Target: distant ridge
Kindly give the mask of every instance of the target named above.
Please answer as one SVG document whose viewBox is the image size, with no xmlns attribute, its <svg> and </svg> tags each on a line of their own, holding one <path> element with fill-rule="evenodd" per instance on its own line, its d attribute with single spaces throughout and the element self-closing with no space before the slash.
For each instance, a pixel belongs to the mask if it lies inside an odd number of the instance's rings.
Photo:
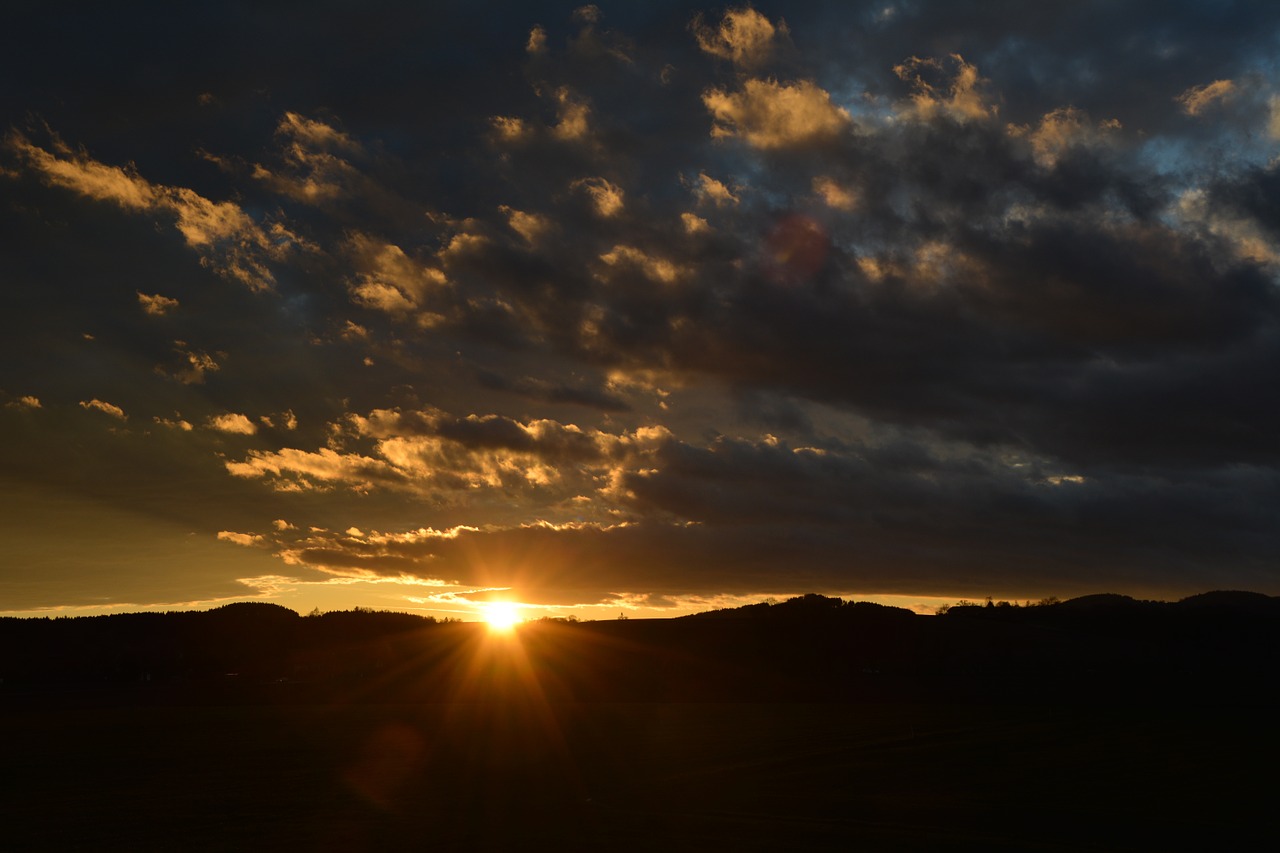
<svg viewBox="0 0 1280 853">
<path fill-rule="evenodd" d="M 1250 591 L 1212 591 L 1188 597 L 1177 602 L 1176 606 L 1186 609 L 1201 608 L 1232 609 L 1246 610 L 1252 612 L 1280 612 L 1280 597 L 1272 596 Z"/>
<path fill-rule="evenodd" d="M 1126 595 L 1110 593 L 1101 593 L 1082 596 L 1066 600 L 1056 605 L 1050 605 L 1072 610 L 1127 608 L 1134 608 L 1153 603 L 1162 604 L 1163 602 L 1140 601 Z"/>
<path fill-rule="evenodd" d="M 779 602 L 762 602 L 739 607 L 713 610 L 676 617 L 681 620 L 722 619 L 777 619 L 788 620 L 829 616 L 853 616 L 869 617 L 878 616 L 892 618 L 916 615 L 908 609 L 864 601 L 855 601 L 812 593 Z"/>
<path fill-rule="evenodd" d="M 1199 609 L 1232 610 L 1261 614 L 1270 613 L 1280 614 L 1280 597 L 1266 595 L 1258 592 L 1218 590 L 1196 594 L 1176 601 L 1138 599 L 1119 593 L 1094 593 L 1063 600 L 1048 600 L 1027 605 L 1006 601 L 981 603 L 963 602 L 943 609 L 943 613 L 961 614 L 972 611 L 1085 613 L 1108 612 L 1151 612 L 1165 610 L 1191 611 Z M 681 620 L 724 619 L 775 619 L 820 618 L 826 616 L 869 616 L 873 614 L 890 617 L 915 615 L 913 610 L 866 601 L 850 600 L 811 593 L 778 602 L 763 602 L 732 608 L 723 608 L 691 614 L 677 618 Z"/>
<path fill-rule="evenodd" d="M 174 701 L 329 701 L 352 695 L 367 701 L 438 701 L 461 695 L 517 671 L 491 664 L 519 647 L 522 671 L 546 674 L 540 688 L 572 701 L 869 700 L 912 698 L 1041 701 L 1151 701 L 1153 696 L 1180 702 L 1260 701 L 1271 694 L 1269 674 L 1280 669 L 1280 598 L 1250 592 L 1213 591 L 1174 602 L 1142 601 L 1118 594 L 1085 595 L 1067 601 L 962 603 L 925 617 L 902 608 L 813 594 L 671 619 L 529 622 L 512 636 L 518 646 L 494 645 L 482 623 L 450 624 L 411 614 L 357 610 L 302 615 L 269 603 L 237 603 L 209 611 L 129 614 L 51 619 L 0 619 L 0 696 L 43 690 L 132 690 L 121 697 L 168 696 Z"/>
</svg>

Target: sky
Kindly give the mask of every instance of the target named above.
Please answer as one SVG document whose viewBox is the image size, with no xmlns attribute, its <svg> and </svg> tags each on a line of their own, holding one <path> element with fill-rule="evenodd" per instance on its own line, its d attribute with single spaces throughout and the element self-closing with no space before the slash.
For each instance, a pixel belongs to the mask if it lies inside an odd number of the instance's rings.
<svg viewBox="0 0 1280 853">
<path fill-rule="evenodd" d="M 664 616 L 810 592 L 930 608 L 960 598 L 1032 599 L 1100 592 L 1169 599 L 1220 588 L 1280 593 L 1280 5 L 1267 2 L 879 2 L 712 6 L 683 3 L 164 3 L 17 10 L 0 45 L 0 614 L 79 614 L 269 600 L 306 612 L 360 606 L 468 618 L 493 597 L 521 603 L 527 615 Z"/>
</svg>

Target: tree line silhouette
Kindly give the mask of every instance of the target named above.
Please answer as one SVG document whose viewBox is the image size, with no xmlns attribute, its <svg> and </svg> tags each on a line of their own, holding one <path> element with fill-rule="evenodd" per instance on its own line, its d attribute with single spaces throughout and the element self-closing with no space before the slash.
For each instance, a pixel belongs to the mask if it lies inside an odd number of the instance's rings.
<svg viewBox="0 0 1280 853">
<path fill-rule="evenodd" d="M 1038 698 L 1173 696 L 1199 698 L 1260 695 L 1280 659 L 1280 599 L 1255 593 L 1212 592 L 1169 603 L 1106 594 L 1020 605 L 1009 602 L 959 603 L 926 618 L 901 608 L 811 594 L 776 603 L 763 603 L 672 619 L 584 621 L 550 619 L 524 624 L 510 642 L 488 637 L 483 625 L 365 609 L 301 615 L 271 603 L 237 603 L 199 612 L 132 613 L 90 617 L 0 618 L 0 689 L 10 693 L 51 688 L 202 689 L 262 701 L 310 701 L 341 693 L 383 699 L 440 699 L 498 684 L 512 661 L 502 662 L 501 641 L 519 644 L 519 666 L 538 680 L 545 696 L 570 700 L 853 699 L 949 697 Z"/>
</svg>

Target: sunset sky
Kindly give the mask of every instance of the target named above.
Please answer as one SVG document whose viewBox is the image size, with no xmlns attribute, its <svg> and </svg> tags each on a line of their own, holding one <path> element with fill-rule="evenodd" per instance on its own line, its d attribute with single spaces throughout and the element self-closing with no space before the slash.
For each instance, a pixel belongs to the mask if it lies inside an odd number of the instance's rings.
<svg viewBox="0 0 1280 853">
<path fill-rule="evenodd" d="M 881 2 L 725 6 L 682 3 L 245 3 L 9 12 L 0 49 L 0 614 L 92 613 L 269 599 L 302 611 L 363 606 L 472 618 L 478 602 L 495 597 L 526 604 L 525 615 L 662 616 L 814 591 L 930 609 L 944 601 L 1114 592 L 1163 599 L 1219 588 L 1280 591 L 1280 3 Z"/>
</svg>

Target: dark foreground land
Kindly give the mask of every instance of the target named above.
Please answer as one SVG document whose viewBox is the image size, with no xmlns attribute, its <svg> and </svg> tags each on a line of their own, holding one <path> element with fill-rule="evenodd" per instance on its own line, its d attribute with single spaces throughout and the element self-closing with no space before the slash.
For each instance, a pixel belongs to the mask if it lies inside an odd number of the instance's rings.
<svg viewBox="0 0 1280 853">
<path fill-rule="evenodd" d="M 319 622 L 249 609 L 201 616 L 236 624 L 235 632 L 159 619 L 135 621 L 122 640 L 123 621 L 0 624 L 4 739 L 0 841 L 4 850 L 1057 850 L 1254 849 L 1275 831 L 1280 745 L 1270 687 L 1280 649 L 1273 605 L 1261 598 L 1214 601 L 1176 611 L 1111 600 L 1025 609 L 980 608 L 928 618 L 813 599 L 777 611 L 673 621 L 527 625 L 507 639 L 475 626 L 378 623 L 379 613 L 328 620 L 346 625 L 318 640 Z M 48 631 L 42 651 L 28 646 L 37 631 Z"/>
</svg>

